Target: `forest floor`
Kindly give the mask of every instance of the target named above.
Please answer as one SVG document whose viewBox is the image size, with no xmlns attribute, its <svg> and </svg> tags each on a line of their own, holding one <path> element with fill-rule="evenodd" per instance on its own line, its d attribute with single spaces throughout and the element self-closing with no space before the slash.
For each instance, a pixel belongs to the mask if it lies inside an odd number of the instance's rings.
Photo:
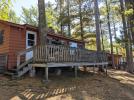
<svg viewBox="0 0 134 100">
<path fill-rule="evenodd" d="M 108 76 L 106 76 L 103 74 L 97 74 L 99 73 L 94 74 L 90 72 L 82 72 L 82 71 L 78 73 L 79 77 L 77 78 L 72 77 L 74 76 L 72 72 L 72 74 L 64 74 L 60 76 L 50 75 L 50 77 L 51 81 L 47 83 L 43 83 L 39 77 L 31 78 L 27 76 L 20 80 L 11 80 L 11 79 L 4 76 L 0 75 L 0 100 L 134 100 L 134 75 L 128 73 L 123 71 L 115 70 L 109 70 L 108 72 Z"/>
</svg>

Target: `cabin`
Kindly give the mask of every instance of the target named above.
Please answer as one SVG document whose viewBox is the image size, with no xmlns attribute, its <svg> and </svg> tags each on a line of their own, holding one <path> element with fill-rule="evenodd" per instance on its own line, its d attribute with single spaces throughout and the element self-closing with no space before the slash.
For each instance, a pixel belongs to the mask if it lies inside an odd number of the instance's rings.
<svg viewBox="0 0 134 100">
<path fill-rule="evenodd" d="M 5 21 L 0 20 L 0 54 L 2 59 L 2 55 L 7 55 L 8 57 L 7 65 L 3 67 L 5 67 L 5 69 L 13 69 L 17 64 L 16 60 L 17 58 L 17 52 L 21 51 L 25 49 L 31 48 L 32 46 L 39 45 L 40 41 L 39 37 L 39 33 L 37 27 L 34 27 L 30 25 L 24 24 L 26 25 L 20 25 Z M 59 45 L 70 46 L 79 48 L 83 48 L 84 44 L 84 42 L 80 41 L 57 34 L 50 28 L 47 35 L 47 43 L 50 44 Z M 29 59 L 30 56 L 32 56 L 31 53 L 27 53 L 25 59 Z"/>
<path fill-rule="evenodd" d="M 0 20 L 0 68 L 1 72 L 3 71 L 12 70 L 17 72 L 17 76 L 19 77 L 23 75 L 28 71 L 32 73 L 35 71 L 35 67 L 45 67 L 46 69 L 46 76 L 48 76 L 48 67 L 58 67 L 75 66 L 90 65 L 94 65 L 98 64 L 99 65 L 103 65 L 101 64 L 107 65 L 106 58 L 106 56 L 104 52 L 97 53 L 96 51 L 91 51 L 84 48 L 85 43 L 82 41 L 67 37 L 64 36 L 57 33 L 55 33 L 53 29 L 49 28 L 47 32 L 47 45 L 40 45 L 40 39 L 39 35 L 38 28 L 27 24 L 21 25 L 13 23 L 6 21 Z"/>
<path fill-rule="evenodd" d="M 122 59 L 122 55 L 118 54 L 113 54 L 114 58 L 114 63 L 116 68 L 117 66 L 117 69 L 122 62 L 123 62 Z M 112 66 L 112 55 L 109 53 L 107 54 L 109 65 Z"/>
</svg>

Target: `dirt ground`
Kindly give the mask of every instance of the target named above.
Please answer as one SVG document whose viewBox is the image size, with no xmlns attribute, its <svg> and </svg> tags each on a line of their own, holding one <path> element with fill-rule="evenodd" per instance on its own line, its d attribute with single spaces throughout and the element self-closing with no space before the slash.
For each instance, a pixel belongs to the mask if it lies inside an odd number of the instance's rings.
<svg viewBox="0 0 134 100">
<path fill-rule="evenodd" d="M 73 74 L 64 74 L 60 76 L 50 75 L 50 77 L 51 81 L 47 83 L 43 83 L 41 80 L 43 79 L 38 77 L 32 78 L 26 77 L 21 80 L 11 80 L 11 79 L 4 76 L 0 75 L 0 100 L 134 100 L 134 75 L 128 73 L 123 71 L 110 70 L 109 69 L 108 74 L 107 78 L 104 74 L 97 74 L 99 73 L 93 74 L 90 72 L 82 72 L 82 71 L 78 73 L 79 77 L 74 79 Z"/>
</svg>

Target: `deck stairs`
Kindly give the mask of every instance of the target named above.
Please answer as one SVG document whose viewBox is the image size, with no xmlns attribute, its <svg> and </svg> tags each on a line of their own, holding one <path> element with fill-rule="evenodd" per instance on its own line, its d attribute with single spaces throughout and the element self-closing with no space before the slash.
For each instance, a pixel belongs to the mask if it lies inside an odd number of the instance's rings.
<svg viewBox="0 0 134 100">
<path fill-rule="evenodd" d="M 33 49 L 34 47 L 26 49 L 25 49 L 16 53 L 17 57 L 17 67 L 16 65 L 15 69 L 12 69 L 5 72 L 6 75 L 9 75 L 13 77 L 11 78 L 18 78 L 22 76 L 28 72 L 28 71 L 32 68 L 27 65 L 33 62 L 33 58 L 31 58 L 27 60 L 23 61 L 23 63 L 21 63 L 22 61 L 21 60 L 21 56 L 25 56 L 26 58 L 26 54 L 29 52 L 33 51 Z"/>
<path fill-rule="evenodd" d="M 7 71 L 4 73 L 7 75 L 9 75 L 13 78 L 18 78 L 22 76 L 28 72 L 28 71 L 32 68 L 27 65 L 30 63 L 32 63 L 33 59 L 32 58 L 28 60 L 21 64 L 15 68 Z"/>
</svg>

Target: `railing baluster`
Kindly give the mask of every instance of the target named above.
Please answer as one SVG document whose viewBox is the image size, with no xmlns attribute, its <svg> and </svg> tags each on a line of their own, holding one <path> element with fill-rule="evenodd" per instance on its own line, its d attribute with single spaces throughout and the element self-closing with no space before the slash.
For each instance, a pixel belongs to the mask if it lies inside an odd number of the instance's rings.
<svg viewBox="0 0 134 100">
<path fill-rule="evenodd" d="M 63 61 L 66 62 L 66 48 L 64 46 L 64 57 Z"/>
<path fill-rule="evenodd" d="M 59 46 L 57 46 L 57 54 L 58 62 L 60 62 L 60 53 Z"/>
<path fill-rule="evenodd" d="M 55 58 L 56 60 L 55 55 L 55 46 L 51 45 L 51 55 L 52 59 L 51 57 L 51 62 L 55 62 Z"/>
<path fill-rule="evenodd" d="M 41 62 L 41 45 L 39 48 L 39 62 Z"/>
<path fill-rule="evenodd" d="M 34 60 L 36 62 L 55 62 L 59 63 L 66 62 L 91 62 L 93 63 L 98 62 L 102 62 L 106 61 L 106 57 L 107 58 L 105 53 L 103 52 L 99 52 L 97 53 L 96 51 L 86 50 L 87 49 L 72 48 L 63 46 L 47 45 L 43 46 L 44 45 L 40 46 L 36 46 L 33 50 Z"/>
<path fill-rule="evenodd" d="M 48 54 L 49 56 L 48 48 L 49 50 L 48 45 L 46 45 L 44 46 L 46 50 L 45 61 L 48 62 Z"/>
</svg>

